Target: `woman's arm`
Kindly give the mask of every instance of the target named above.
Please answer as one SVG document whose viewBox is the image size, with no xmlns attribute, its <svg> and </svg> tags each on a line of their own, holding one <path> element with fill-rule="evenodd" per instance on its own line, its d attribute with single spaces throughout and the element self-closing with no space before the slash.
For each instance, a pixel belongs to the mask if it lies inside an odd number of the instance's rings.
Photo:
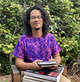
<svg viewBox="0 0 80 82">
<path fill-rule="evenodd" d="M 15 63 L 18 69 L 24 70 L 28 69 L 32 69 L 36 70 L 43 69 L 37 65 L 37 61 L 38 62 L 43 60 L 35 60 L 34 62 L 30 63 L 26 63 L 25 64 L 24 59 L 21 59 L 17 57 L 15 57 Z"/>
<path fill-rule="evenodd" d="M 61 58 L 59 53 L 55 55 L 54 54 L 53 59 L 58 62 L 58 66 L 61 62 Z"/>
</svg>

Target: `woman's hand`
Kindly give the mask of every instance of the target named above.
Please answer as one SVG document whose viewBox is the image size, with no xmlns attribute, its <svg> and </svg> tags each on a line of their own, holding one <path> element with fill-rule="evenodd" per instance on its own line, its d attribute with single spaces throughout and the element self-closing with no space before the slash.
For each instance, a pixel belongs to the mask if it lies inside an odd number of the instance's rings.
<svg viewBox="0 0 80 82">
<path fill-rule="evenodd" d="M 41 62 L 43 60 L 35 60 L 35 61 L 31 63 L 31 67 L 30 68 L 34 70 L 39 70 L 43 68 L 39 66 L 38 66 L 37 62 Z"/>
<path fill-rule="evenodd" d="M 48 68 L 50 69 L 54 69 L 58 67 L 58 66 L 61 62 L 61 58 L 59 53 L 57 54 L 52 56 L 52 59 L 48 60 L 51 61 L 57 61 L 57 66 L 54 66 Z"/>
<path fill-rule="evenodd" d="M 48 67 L 48 69 L 54 69 L 58 67 L 58 64 L 55 66 Z M 57 61 L 55 59 L 51 59 L 48 61 Z"/>
</svg>

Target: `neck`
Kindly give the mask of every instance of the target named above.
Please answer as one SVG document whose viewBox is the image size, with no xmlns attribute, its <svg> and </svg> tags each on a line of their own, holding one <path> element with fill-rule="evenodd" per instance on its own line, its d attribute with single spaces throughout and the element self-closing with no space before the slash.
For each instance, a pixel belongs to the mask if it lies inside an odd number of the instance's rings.
<svg viewBox="0 0 80 82">
<path fill-rule="evenodd" d="M 41 37 L 42 35 L 42 30 L 36 30 L 38 31 L 34 30 L 36 31 L 32 31 L 32 35 L 36 37 Z"/>
</svg>

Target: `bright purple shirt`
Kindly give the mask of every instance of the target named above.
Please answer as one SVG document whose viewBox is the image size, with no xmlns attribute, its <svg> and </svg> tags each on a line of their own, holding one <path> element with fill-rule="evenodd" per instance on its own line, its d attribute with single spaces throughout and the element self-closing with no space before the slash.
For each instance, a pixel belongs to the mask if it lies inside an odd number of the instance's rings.
<svg viewBox="0 0 80 82">
<path fill-rule="evenodd" d="M 20 37 L 16 46 L 14 50 L 13 55 L 19 58 L 24 59 L 25 62 L 32 62 L 39 59 L 40 60 L 47 61 L 52 58 L 50 57 L 53 55 L 54 55 L 58 54 L 62 49 L 61 48 L 58 44 L 57 41 L 56 41 L 54 36 L 53 35 L 53 34 L 48 33 L 44 38 L 43 36 L 36 38 L 38 37 L 31 36 L 33 37 L 30 37 L 26 35 L 25 34 Z"/>
</svg>

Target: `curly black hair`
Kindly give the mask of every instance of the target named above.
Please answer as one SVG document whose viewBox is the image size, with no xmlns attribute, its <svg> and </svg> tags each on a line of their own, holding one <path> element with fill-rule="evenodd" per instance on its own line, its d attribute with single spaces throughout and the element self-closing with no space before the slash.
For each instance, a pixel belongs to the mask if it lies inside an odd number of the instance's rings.
<svg viewBox="0 0 80 82">
<path fill-rule="evenodd" d="M 30 12 L 35 9 L 40 11 L 43 19 L 43 23 L 42 32 L 43 36 L 46 36 L 47 33 L 49 28 L 49 16 L 45 9 L 40 5 L 36 5 L 32 7 L 27 10 L 24 14 L 24 27 L 26 35 L 31 36 L 32 36 L 32 32 L 31 27 L 29 23 L 30 17 Z"/>
</svg>

